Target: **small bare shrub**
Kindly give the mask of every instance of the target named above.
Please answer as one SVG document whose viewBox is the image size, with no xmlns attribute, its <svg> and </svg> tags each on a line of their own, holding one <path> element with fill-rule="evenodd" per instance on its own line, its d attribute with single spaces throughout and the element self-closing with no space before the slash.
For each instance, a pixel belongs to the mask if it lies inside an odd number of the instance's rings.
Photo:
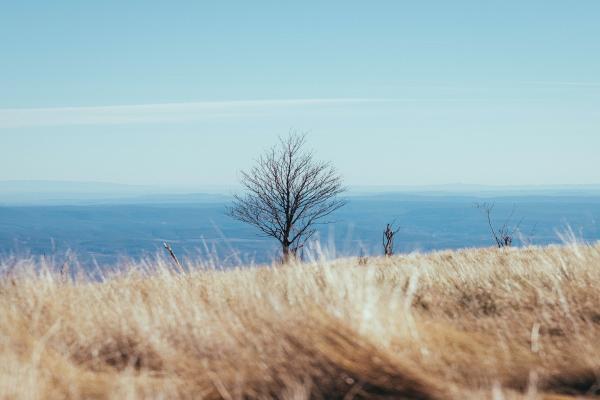
<svg viewBox="0 0 600 400">
<path fill-rule="evenodd" d="M 475 207 L 483 211 L 486 216 L 491 233 L 498 248 L 512 247 L 514 236 L 518 231 L 523 219 L 522 219 L 515 225 L 511 226 L 511 220 L 514 214 L 515 210 L 514 206 L 508 217 L 502 226 L 496 229 L 493 225 L 491 219 L 491 214 L 495 205 L 496 204 L 483 202 L 485 203 L 477 203 Z"/>
<path fill-rule="evenodd" d="M 400 228 L 399 227 L 393 228 L 394 223 L 391 224 L 387 224 L 386 228 L 383 232 L 382 244 L 383 246 L 385 256 L 392 256 L 394 252 L 394 239 Z"/>
</svg>

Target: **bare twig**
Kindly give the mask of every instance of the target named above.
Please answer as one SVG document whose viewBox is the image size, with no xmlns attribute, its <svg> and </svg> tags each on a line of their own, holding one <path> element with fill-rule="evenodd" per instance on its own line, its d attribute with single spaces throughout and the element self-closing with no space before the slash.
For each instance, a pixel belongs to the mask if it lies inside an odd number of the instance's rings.
<svg viewBox="0 0 600 400">
<path fill-rule="evenodd" d="M 175 254 L 171 247 L 167 242 L 163 242 L 163 245 L 166 250 L 167 250 L 174 262 L 178 268 L 179 272 L 184 272 L 183 268 L 181 264 Z"/>
</svg>

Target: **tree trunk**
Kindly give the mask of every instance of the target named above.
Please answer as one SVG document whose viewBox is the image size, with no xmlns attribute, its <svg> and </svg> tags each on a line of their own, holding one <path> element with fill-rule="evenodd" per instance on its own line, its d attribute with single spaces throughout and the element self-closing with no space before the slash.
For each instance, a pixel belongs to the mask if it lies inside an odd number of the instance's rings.
<svg viewBox="0 0 600 400">
<path fill-rule="evenodd" d="M 287 264 L 290 260 L 291 253 L 289 245 L 289 243 L 285 242 L 283 243 L 282 244 L 282 262 L 285 264 Z"/>
</svg>

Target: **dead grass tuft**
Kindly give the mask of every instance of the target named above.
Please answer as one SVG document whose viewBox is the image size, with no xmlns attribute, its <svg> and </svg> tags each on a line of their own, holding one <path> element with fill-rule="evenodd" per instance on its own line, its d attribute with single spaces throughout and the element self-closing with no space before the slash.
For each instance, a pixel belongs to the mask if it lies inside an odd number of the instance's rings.
<svg viewBox="0 0 600 400">
<path fill-rule="evenodd" d="M 310 264 L 217 271 L 197 267 L 186 273 L 173 272 L 166 263 L 159 261 L 151 268 L 134 265 L 102 283 L 67 279 L 22 260 L 9 277 L 0 280 L 0 398 L 76 398 L 337 399 L 363 398 L 412 399 L 564 399 L 573 396 L 596 397 L 600 392 L 600 244 L 516 249 L 480 249 L 364 259 L 347 259 Z"/>
</svg>

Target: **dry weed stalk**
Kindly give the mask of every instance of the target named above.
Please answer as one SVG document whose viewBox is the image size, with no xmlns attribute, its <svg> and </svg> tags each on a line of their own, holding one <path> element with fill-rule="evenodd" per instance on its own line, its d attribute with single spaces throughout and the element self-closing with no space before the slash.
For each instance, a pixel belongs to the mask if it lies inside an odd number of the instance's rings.
<svg viewBox="0 0 600 400">
<path fill-rule="evenodd" d="M 387 224 L 386 228 L 383 232 L 382 242 L 384 250 L 384 255 L 388 257 L 394 255 L 394 240 L 395 236 L 399 231 L 400 227 L 393 228 L 394 223 L 390 224 Z"/>
</svg>

